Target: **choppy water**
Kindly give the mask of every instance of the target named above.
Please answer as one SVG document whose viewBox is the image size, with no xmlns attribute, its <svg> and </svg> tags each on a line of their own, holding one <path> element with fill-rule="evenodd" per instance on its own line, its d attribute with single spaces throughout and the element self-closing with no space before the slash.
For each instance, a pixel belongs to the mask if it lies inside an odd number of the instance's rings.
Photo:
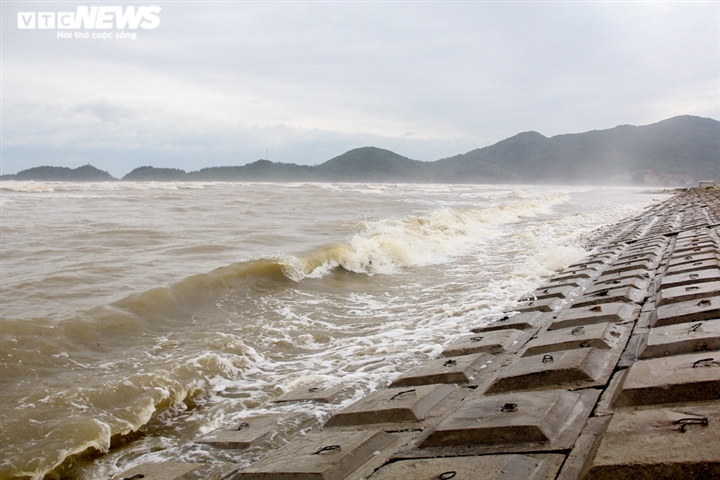
<svg viewBox="0 0 720 480">
<path fill-rule="evenodd" d="M 596 228 L 635 214 L 669 195 L 628 188 L 531 187 L 471 185 L 286 184 L 234 183 L 112 183 L 90 184 L 3 182 L 1 197 L 1 336 L 0 351 L 1 423 L 0 478 L 96 478 L 107 478 L 139 463 L 163 460 L 247 462 L 263 452 L 220 452 L 188 442 L 199 435 L 260 411 L 298 412 L 305 427 L 394 379 L 409 367 L 440 353 L 442 346 L 492 314 L 507 309 L 549 275 L 587 255 L 580 237 Z M 343 402 L 337 405 L 273 404 L 269 401 L 297 386 L 317 382 L 348 386 Z"/>
</svg>

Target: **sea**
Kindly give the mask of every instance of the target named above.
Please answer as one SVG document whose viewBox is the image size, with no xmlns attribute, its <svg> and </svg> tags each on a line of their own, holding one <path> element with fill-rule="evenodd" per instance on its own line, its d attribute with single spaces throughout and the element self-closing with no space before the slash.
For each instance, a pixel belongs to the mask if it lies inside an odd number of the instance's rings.
<svg viewBox="0 0 720 480">
<path fill-rule="evenodd" d="M 315 427 L 337 411 L 390 382 L 412 366 L 440 355 L 443 346 L 517 305 L 519 298 L 542 284 L 550 276 L 593 252 L 586 239 L 591 232 L 639 213 L 671 196 L 671 191 L 625 187 L 323 183 L 126 182 L 68 183 L 3 181 L 0 187 L 0 479 L 107 479 L 144 462 L 234 462 L 246 466 L 271 449 Z M 239 451 L 215 449 L 192 440 L 210 432 L 271 411 L 289 415 L 268 446 Z M 284 394 L 313 384 L 342 391 L 335 403 L 272 402 Z"/>
</svg>

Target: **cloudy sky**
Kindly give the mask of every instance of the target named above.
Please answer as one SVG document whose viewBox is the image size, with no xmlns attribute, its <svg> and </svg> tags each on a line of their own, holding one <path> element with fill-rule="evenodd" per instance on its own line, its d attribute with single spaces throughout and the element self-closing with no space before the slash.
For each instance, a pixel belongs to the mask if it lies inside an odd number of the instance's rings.
<svg viewBox="0 0 720 480">
<path fill-rule="evenodd" d="M 281 163 L 318 164 L 355 147 L 374 145 L 417 160 L 431 161 L 495 143 L 519 132 L 533 130 L 547 136 L 609 128 L 622 124 L 645 125 L 683 113 L 720 119 L 720 2 L 430 2 L 188 1 L 148 2 L 2 2 L 2 173 L 12 173 L 38 165 L 79 166 L 89 163 L 119 177 L 138 166 L 179 167 L 189 171 L 215 165 L 242 165 L 264 157 Z M 19 29 L 19 12 L 75 12 L 78 6 L 131 6 L 160 6 L 157 29 Z M 112 39 L 74 38 L 75 33 L 111 33 Z M 135 39 L 115 37 L 120 33 L 135 33 Z"/>
</svg>

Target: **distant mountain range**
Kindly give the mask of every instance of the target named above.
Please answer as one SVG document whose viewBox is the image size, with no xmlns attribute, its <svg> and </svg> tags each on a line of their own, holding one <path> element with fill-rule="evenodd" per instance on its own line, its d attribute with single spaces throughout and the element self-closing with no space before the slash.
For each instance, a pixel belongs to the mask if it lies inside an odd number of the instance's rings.
<svg viewBox="0 0 720 480">
<path fill-rule="evenodd" d="M 691 186 L 702 180 L 720 181 L 720 122 L 714 119 L 691 116 L 678 116 L 646 126 L 622 125 L 611 129 L 546 137 L 536 132 L 524 132 L 487 147 L 432 162 L 415 161 L 387 150 L 374 147 L 357 148 L 316 166 L 308 166 L 259 160 L 243 166 L 212 167 L 190 172 L 173 168 L 138 167 L 121 178 L 125 181 L 295 181 L 443 183 L 614 184 L 672 186 Z M 21 171 L 15 175 L 3 175 L 2 180 L 65 181 L 117 181 L 109 174 L 90 165 L 74 169 L 59 167 L 37 167 Z"/>
</svg>

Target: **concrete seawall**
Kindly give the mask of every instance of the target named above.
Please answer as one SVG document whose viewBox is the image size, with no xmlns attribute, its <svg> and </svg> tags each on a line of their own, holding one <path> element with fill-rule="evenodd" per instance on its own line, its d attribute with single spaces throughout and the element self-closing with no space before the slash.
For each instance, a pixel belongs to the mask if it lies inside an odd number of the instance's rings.
<svg viewBox="0 0 720 480">
<path fill-rule="evenodd" d="M 333 415 L 323 426 L 319 425 L 281 447 L 267 450 L 258 461 L 240 470 L 238 464 L 145 464 L 124 472 L 115 479 L 175 480 L 208 479 L 436 480 L 495 479 L 720 479 L 720 189 L 701 188 L 685 191 L 641 215 L 595 233 L 587 242 L 597 253 L 557 274 L 525 299 L 515 310 L 469 333 L 444 349 L 443 356 L 406 371 L 387 388 L 373 393 Z M 263 415 L 196 439 L 217 448 L 241 450 L 266 443 L 283 420 L 283 415 Z M 333 401 L 338 392 L 320 387 L 290 393 L 277 401 Z"/>
</svg>

